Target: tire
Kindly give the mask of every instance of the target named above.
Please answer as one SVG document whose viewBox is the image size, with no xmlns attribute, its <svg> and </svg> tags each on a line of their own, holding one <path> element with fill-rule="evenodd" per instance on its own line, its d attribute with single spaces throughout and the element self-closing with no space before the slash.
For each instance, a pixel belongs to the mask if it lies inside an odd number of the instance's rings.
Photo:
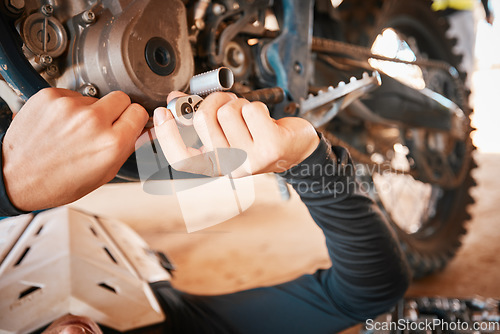
<svg viewBox="0 0 500 334">
<path fill-rule="evenodd" d="M 428 179 L 412 179 L 413 182 L 431 189 L 429 203 L 420 203 L 428 199 L 423 198 L 411 203 L 405 210 L 409 211 L 420 205 L 433 213 L 422 214 L 420 227 L 416 230 L 409 230 L 402 227 L 395 214 L 395 210 L 376 191 L 374 198 L 398 235 L 403 250 L 407 258 L 415 279 L 423 277 L 441 270 L 452 258 L 461 244 L 460 238 L 466 233 L 465 225 L 470 218 L 468 207 L 474 202 L 469 192 L 475 184 L 471 172 L 476 166 L 472 156 L 474 147 L 470 138 L 471 127 L 469 123 L 465 139 L 454 142 L 449 157 L 444 163 L 454 160 L 456 168 L 460 168 L 461 182 L 455 186 L 449 187 L 434 183 Z M 421 53 L 430 59 L 445 61 L 457 69 L 461 60 L 460 56 L 453 54 L 452 49 L 456 41 L 451 40 L 446 37 L 448 26 L 446 20 L 430 10 L 431 1 L 423 0 L 402 1 L 398 0 L 381 1 L 377 0 L 346 0 L 340 8 L 346 31 L 346 40 L 353 44 L 371 47 L 379 34 L 387 28 L 391 28 L 399 34 L 408 37 Z M 427 77 L 425 81 L 432 89 L 457 103 L 469 116 L 471 112 L 468 105 L 469 92 L 455 80 L 452 88 L 448 82 L 436 83 Z M 409 150 L 406 154 L 407 161 L 412 161 L 415 169 L 432 167 L 435 174 L 440 176 L 444 167 L 428 165 L 425 159 L 418 159 L 415 153 L 415 141 L 406 137 L 408 129 L 400 128 L 404 144 Z M 465 74 L 460 74 L 460 79 L 465 80 Z M 371 178 L 375 186 L 377 177 Z M 432 195 L 439 192 L 439 197 Z M 433 210 L 428 209 L 432 206 Z"/>
</svg>

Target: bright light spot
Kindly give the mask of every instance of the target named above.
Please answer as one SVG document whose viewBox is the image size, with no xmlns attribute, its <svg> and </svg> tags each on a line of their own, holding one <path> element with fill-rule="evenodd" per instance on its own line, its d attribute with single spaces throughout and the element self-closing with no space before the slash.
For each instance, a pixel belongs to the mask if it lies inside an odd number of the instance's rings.
<svg viewBox="0 0 500 334">
<path fill-rule="evenodd" d="M 408 43 L 400 39 L 397 33 L 393 29 L 387 28 L 376 39 L 372 47 L 371 51 L 375 54 L 391 58 L 394 58 L 406 61 L 415 61 L 416 59 L 415 53 L 413 52 Z M 407 85 L 416 89 L 421 89 L 425 88 L 425 83 L 421 69 L 417 66 L 373 59 L 369 60 L 370 65 Z"/>
<path fill-rule="evenodd" d="M 500 131 L 498 131 L 498 124 L 500 124 L 500 109 L 498 106 L 498 102 L 500 75 L 500 44 L 496 41 L 500 41 L 500 0 L 495 0 L 491 2 L 493 6 L 493 11 L 496 15 L 494 26 L 492 26 L 481 20 L 478 25 L 476 48 L 476 71 L 472 77 L 474 112 L 472 115 L 473 120 L 473 124 L 478 130 L 473 133 L 474 144 L 478 147 L 480 152 L 487 153 L 500 153 Z"/>
<path fill-rule="evenodd" d="M 372 161 L 377 164 L 381 164 L 384 163 L 385 159 L 384 158 L 380 153 L 373 153 L 370 158 L 371 158 Z"/>
<path fill-rule="evenodd" d="M 394 156 L 391 161 L 391 166 L 395 169 L 400 171 L 407 172 L 410 170 L 410 165 L 406 156 L 410 153 L 409 148 L 399 143 L 398 143 L 393 146 L 394 150 Z"/>
<path fill-rule="evenodd" d="M 331 3 L 333 7 L 337 8 L 343 1 L 344 0 L 331 0 Z"/>
<path fill-rule="evenodd" d="M 266 13 L 265 21 L 264 25 L 267 30 L 272 31 L 278 31 L 279 29 L 279 24 L 276 17 L 272 11 L 270 10 L 269 9 Z"/>
<path fill-rule="evenodd" d="M 373 53 L 389 57 L 396 57 L 398 53 L 399 47 L 399 39 L 396 33 L 393 29 L 385 29 L 382 34 L 377 37 L 372 47 L 372 51 Z M 412 60 L 411 58 L 407 60 Z"/>
<path fill-rule="evenodd" d="M 399 143 L 398 143 L 394 145 L 394 150 L 396 153 L 403 154 L 405 155 L 409 153 L 409 149 L 405 146 Z"/>
<path fill-rule="evenodd" d="M 247 43 L 249 46 L 253 46 L 257 44 L 259 41 L 258 39 L 254 38 L 253 39 L 249 39 L 247 42 Z"/>
<path fill-rule="evenodd" d="M 434 214 L 433 207 L 428 207 L 432 200 L 433 190 L 432 186 L 418 181 L 407 175 L 389 173 L 385 174 L 373 174 L 373 180 L 379 197 L 390 217 L 399 227 L 408 233 L 415 233 L 422 227 L 422 223 Z"/>
</svg>

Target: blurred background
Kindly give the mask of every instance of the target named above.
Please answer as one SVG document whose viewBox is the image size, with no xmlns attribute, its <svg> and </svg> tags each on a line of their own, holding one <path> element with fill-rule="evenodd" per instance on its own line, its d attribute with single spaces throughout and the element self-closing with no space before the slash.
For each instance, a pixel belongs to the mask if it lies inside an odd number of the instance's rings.
<svg viewBox="0 0 500 334">
<path fill-rule="evenodd" d="M 480 152 L 485 153 L 500 153 L 500 131 L 498 131 L 498 126 L 500 119 L 500 109 L 499 104 L 496 98 L 500 92 L 500 22 L 500 1 L 496 0 L 492 0 L 491 4 L 496 15 L 496 21 L 492 26 L 483 19 L 484 13 L 479 5 L 476 11 L 477 29 L 475 74 L 473 76 L 473 93 L 472 98 L 475 108 L 475 113 L 473 119 L 473 123 L 478 129 L 474 135 L 474 142 Z"/>
</svg>

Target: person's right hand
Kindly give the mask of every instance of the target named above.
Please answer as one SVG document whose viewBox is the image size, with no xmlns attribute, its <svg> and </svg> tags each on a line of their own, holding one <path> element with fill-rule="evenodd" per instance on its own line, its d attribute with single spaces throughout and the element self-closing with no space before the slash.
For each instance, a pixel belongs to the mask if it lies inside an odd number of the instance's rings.
<svg viewBox="0 0 500 334">
<path fill-rule="evenodd" d="M 139 104 L 131 104 L 130 98 L 123 92 L 113 92 L 100 99 L 85 97 L 75 91 L 53 88 L 48 88 L 39 92 L 31 98 L 16 115 L 3 140 L 3 167 L 4 181 L 9 199 L 18 209 L 26 211 L 38 210 L 66 204 L 78 199 L 113 179 L 119 169 L 134 150 L 136 141 L 148 120 L 148 113 Z"/>
<path fill-rule="evenodd" d="M 250 102 L 244 99 L 239 99 L 232 93 L 213 93 L 205 98 L 194 115 L 193 126 L 204 146 L 199 149 L 187 146 L 184 141 L 171 111 L 165 108 L 156 108 L 154 115 L 156 136 L 168 161 L 175 170 L 212 176 L 230 175 L 233 179 L 262 173 L 283 172 L 300 163 L 314 152 L 321 140 L 312 124 L 304 119 L 296 117 L 287 117 L 277 120 L 272 119 L 266 105 L 260 102 Z M 206 155 L 215 149 L 235 149 L 241 152 L 245 152 L 246 160 L 240 167 L 236 166 L 231 155 L 224 157 Z M 186 95 L 179 92 L 172 92 L 168 97 L 168 102 L 177 97 Z"/>
</svg>

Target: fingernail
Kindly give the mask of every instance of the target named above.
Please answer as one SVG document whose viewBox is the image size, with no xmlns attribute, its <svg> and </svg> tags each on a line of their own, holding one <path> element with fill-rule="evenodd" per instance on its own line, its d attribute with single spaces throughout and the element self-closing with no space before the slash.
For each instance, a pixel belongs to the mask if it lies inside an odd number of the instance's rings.
<svg viewBox="0 0 500 334">
<path fill-rule="evenodd" d="M 160 126 L 161 125 L 167 121 L 166 109 L 159 107 L 154 110 L 154 122 L 156 126 Z"/>
</svg>

